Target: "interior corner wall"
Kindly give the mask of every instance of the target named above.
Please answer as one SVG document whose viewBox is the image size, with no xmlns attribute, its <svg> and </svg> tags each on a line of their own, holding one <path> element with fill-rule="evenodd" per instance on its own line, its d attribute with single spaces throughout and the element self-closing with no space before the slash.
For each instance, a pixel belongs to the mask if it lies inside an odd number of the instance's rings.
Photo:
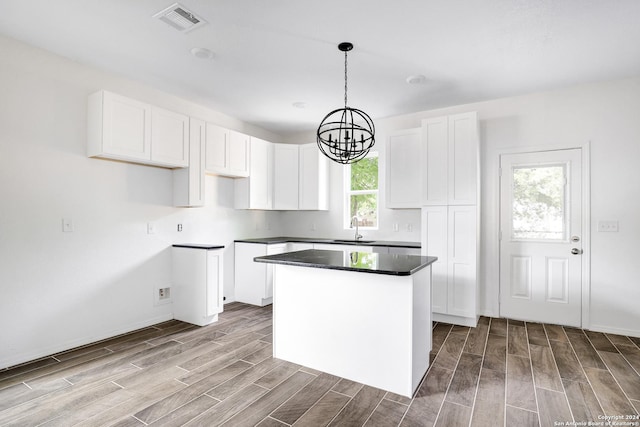
<svg viewBox="0 0 640 427">
<path fill-rule="evenodd" d="M 640 336 L 640 311 L 637 304 L 640 298 L 640 264 L 637 260 L 640 229 L 640 150 L 640 77 L 582 85 L 551 91 L 464 105 L 376 120 L 377 136 L 376 149 L 382 150 L 380 161 L 380 188 L 384 188 L 384 146 L 389 131 L 419 127 L 422 119 L 471 111 L 478 111 L 480 131 L 481 192 L 480 312 L 490 316 L 499 316 L 499 249 L 498 245 L 499 217 L 499 155 L 530 147 L 553 149 L 589 144 L 590 150 L 590 247 L 584 248 L 584 258 L 590 262 L 590 287 L 589 318 L 582 324 L 588 329 L 636 336 Z M 285 223 L 303 235 L 312 235 L 311 226 L 321 224 L 319 234 L 326 233 L 342 238 L 347 231 L 342 229 L 342 199 L 342 176 L 334 170 L 331 175 L 331 210 L 327 212 L 291 212 Z M 392 210 L 381 208 L 381 230 L 364 236 L 390 239 L 419 241 L 419 210 Z M 598 221 L 619 221 L 619 233 L 597 232 Z M 412 223 L 415 234 L 390 232 L 391 222 Z M 315 140 L 313 133 L 290 136 L 288 142 L 311 142 Z"/>
<path fill-rule="evenodd" d="M 274 137 L 234 119 L 127 79 L 91 68 L 7 38 L 0 37 L 0 209 L 0 368 L 6 367 L 173 318 L 171 305 L 155 305 L 157 288 L 170 286 L 171 268 L 171 244 L 185 242 L 225 244 L 224 285 L 226 301 L 233 301 L 233 239 L 281 234 L 278 213 L 233 210 L 233 179 L 207 176 L 206 208 L 172 208 L 172 170 L 86 157 L 87 95 L 105 89 L 146 102 L 207 120 L 267 139 Z M 74 232 L 62 232 L 62 218 L 72 218 Z M 147 222 L 156 223 L 156 234 L 147 234 Z M 184 232 L 177 233 L 178 223 L 183 224 Z"/>
</svg>

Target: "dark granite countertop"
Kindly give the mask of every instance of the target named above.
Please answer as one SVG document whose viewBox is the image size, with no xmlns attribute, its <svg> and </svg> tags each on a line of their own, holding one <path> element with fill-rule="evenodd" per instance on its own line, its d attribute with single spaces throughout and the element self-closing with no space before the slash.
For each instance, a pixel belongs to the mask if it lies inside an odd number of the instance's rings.
<svg viewBox="0 0 640 427">
<path fill-rule="evenodd" d="M 364 239 L 356 243 L 355 241 L 346 239 L 329 239 L 306 237 L 267 237 L 269 238 L 238 239 L 234 242 L 243 243 L 270 244 L 287 243 L 291 242 L 308 243 L 331 244 L 337 244 L 346 245 L 344 244 L 367 246 L 378 246 L 395 247 L 412 248 L 421 249 L 421 242 L 394 241 L 373 241 Z"/>
<path fill-rule="evenodd" d="M 406 276 L 411 275 L 436 261 L 437 257 L 408 255 L 384 254 L 352 251 L 354 252 L 310 249 L 273 255 L 256 257 L 253 261 L 257 262 L 317 268 L 352 271 L 400 276 Z"/>
<path fill-rule="evenodd" d="M 176 244 L 172 245 L 173 247 L 184 248 L 199 249 L 210 250 L 219 249 L 223 249 L 224 247 L 223 245 L 207 244 L 199 244 L 185 243 L 183 244 Z"/>
</svg>

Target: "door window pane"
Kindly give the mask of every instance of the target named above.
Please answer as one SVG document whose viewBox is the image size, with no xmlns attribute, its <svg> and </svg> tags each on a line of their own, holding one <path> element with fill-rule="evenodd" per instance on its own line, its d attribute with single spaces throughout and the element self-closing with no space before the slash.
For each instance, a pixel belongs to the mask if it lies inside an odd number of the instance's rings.
<svg viewBox="0 0 640 427">
<path fill-rule="evenodd" d="M 530 167 L 518 167 L 513 169 L 513 186 L 512 227 L 514 239 L 530 239 L 561 240 L 565 238 L 565 165 L 552 165 L 554 166 Z"/>
</svg>

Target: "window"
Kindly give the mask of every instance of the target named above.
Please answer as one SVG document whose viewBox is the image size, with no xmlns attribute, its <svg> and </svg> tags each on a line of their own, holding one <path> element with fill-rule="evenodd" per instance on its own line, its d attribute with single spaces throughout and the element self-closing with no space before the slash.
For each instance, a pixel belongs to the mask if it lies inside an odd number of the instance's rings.
<svg viewBox="0 0 640 427">
<path fill-rule="evenodd" d="M 513 238 L 518 240 L 527 239 L 560 240 L 565 239 L 565 225 L 566 221 L 565 194 L 566 174 L 564 165 L 544 165 L 531 167 L 517 167 L 513 169 L 513 189 L 512 222 Z"/>
<path fill-rule="evenodd" d="M 370 152 L 366 157 L 355 163 L 346 166 L 344 171 L 345 193 L 344 213 L 345 215 L 345 229 L 351 228 L 351 223 L 353 216 L 357 217 L 359 227 L 366 229 L 378 229 L 378 152 Z"/>
</svg>

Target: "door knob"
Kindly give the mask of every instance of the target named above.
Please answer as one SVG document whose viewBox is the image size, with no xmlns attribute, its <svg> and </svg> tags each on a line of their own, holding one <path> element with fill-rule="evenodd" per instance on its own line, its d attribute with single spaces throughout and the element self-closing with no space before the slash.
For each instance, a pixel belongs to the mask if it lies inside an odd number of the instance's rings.
<svg viewBox="0 0 640 427">
<path fill-rule="evenodd" d="M 577 248 L 572 248 L 571 251 L 571 253 L 575 255 L 582 254 L 582 250 Z"/>
</svg>

